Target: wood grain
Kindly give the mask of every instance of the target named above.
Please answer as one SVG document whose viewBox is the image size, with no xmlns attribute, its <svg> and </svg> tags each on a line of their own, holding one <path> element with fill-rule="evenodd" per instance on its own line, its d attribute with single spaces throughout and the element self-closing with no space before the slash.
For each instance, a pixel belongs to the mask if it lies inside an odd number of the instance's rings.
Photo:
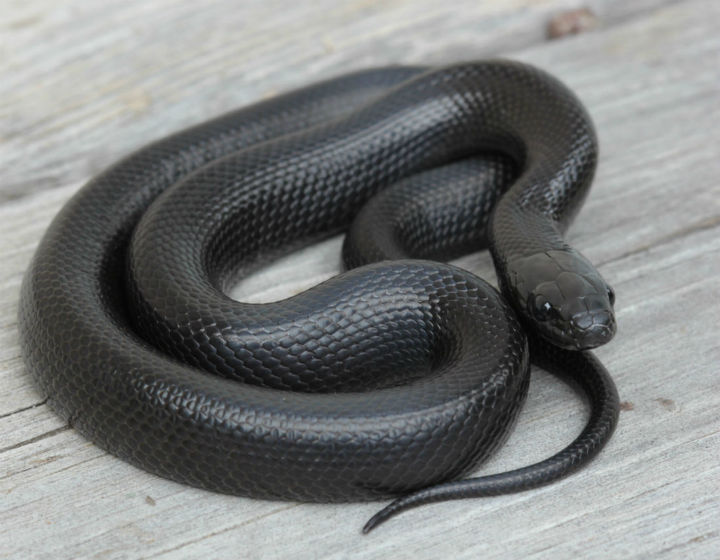
<svg viewBox="0 0 720 560">
<path fill-rule="evenodd" d="M 712 1 L 585 2 L 601 19 L 597 31 L 545 43 L 545 25 L 550 15 L 582 4 L 565 0 L 493 2 L 373 1 L 297 3 L 251 1 L 239 5 L 220 0 L 206 3 L 154 1 L 51 4 L 45 0 L 5 3 L 0 22 L 0 256 L 0 558 L 473 558 L 534 557 L 571 558 L 720 557 L 720 401 L 718 303 L 720 295 L 720 6 Z M 363 538 L 358 529 L 380 504 L 312 505 L 239 499 L 188 488 L 141 472 L 91 445 L 50 412 L 33 387 L 20 358 L 16 321 L 18 289 L 27 263 L 52 216 L 86 179 L 122 155 L 170 131 L 290 87 L 353 68 L 397 62 L 439 62 L 500 53 L 536 64 L 558 75 L 579 93 L 596 121 L 602 152 L 595 188 L 571 231 L 570 241 L 593 261 L 616 290 L 619 331 L 616 340 L 596 352 L 614 375 L 624 404 L 617 435 L 591 466 L 566 480 L 535 491 L 489 499 L 447 503 L 413 510 Z M 533 372 L 529 401 L 508 444 L 477 473 L 497 472 L 544 458 L 571 440 L 584 424 L 583 406 L 573 391 L 542 371 Z M 261 302 L 286 296 L 338 272 L 339 238 L 285 257 L 244 280 L 233 292 L 235 297 Z M 456 262 L 486 278 L 494 277 L 489 256 L 479 252 Z"/>
<path fill-rule="evenodd" d="M 577 0 L 454 1 L 449 4 L 430 0 L 372 0 L 293 2 L 282 0 L 208 1 L 201 4 L 187 0 L 65 2 L 60 7 L 47 0 L 3 0 L 4 9 L 0 15 L 0 63 L 4 70 L 0 88 L 0 166 L 3 176 L 0 200 L 20 197 L 30 192 L 88 178 L 133 149 L 170 132 L 279 91 L 356 68 L 391 62 L 433 62 L 508 53 L 542 40 L 550 15 L 579 5 Z M 588 2 L 606 25 L 641 14 L 670 0 L 596 0 Z"/>
</svg>

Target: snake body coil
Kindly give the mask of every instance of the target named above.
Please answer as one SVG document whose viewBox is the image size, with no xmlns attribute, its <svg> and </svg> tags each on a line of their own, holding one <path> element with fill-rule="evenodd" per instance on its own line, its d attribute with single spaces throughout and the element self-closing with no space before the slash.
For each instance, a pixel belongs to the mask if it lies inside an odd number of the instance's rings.
<svg viewBox="0 0 720 560">
<path fill-rule="evenodd" d="M 21 296 L 20 325 L 25 361 L 52 408 L 85 436 L 112 453 L 160 476 L 216 491 L 261 498 L 324 501 L 364 500 L 403 495 L 369 523 L 366 530 L 404 508 L 432 501 L 523 490 L 558 479 L 592 458 L 612 434 L 617 418 L 617 394 L 608 373 L 586 349 L 605 343 L 614 335 L 613 293 L 588 261 L 565 243 L 562 236 L 589 188 L 596 164 L 596 141 L 591 122 L 579 102 L 562 84 L 539 70 L 509 61 L 487 61 L 440 68 L 396 67 L 359 72 L 316 85 L 237 111 L 150 145 L 112 167 L 85 186 L 57 216 L 42 241 L 26 275 Z M 453 482 L 491 454 L 507 435 L 527 393 L 530 360 L 574 380 L 589 398 L 592 410 L 586 429 L 569 447 L 544 462 L 509 473 Z M 351 270 L 301 294 L 277 303 L 249 304 L 230 300 L 226 291 L 259 259 L 277 250 L 348 229 L 343 257 Z M 503 295 L 469 272 L 438 262 L 489 245 Z"/>
</svg>

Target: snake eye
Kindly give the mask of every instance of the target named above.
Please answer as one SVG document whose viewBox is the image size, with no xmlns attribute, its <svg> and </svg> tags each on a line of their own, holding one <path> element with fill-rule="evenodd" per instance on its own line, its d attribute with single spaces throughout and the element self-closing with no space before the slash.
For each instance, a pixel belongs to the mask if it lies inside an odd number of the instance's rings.
<svg viewBox="0 0 720 560">
<path fill-rule="evenodd" d="M 533 310 L 533 314 L 536 319 L 540 321 L 547 321 L 549 318 L 553 308 L 550 302 L 542 295 L 537 295 L 534 300 Z"/>
<path fill-rule="evenodd" d="M 607 294 L 611 305 L 614 306 L 615 300 L 615 293 L 613 289 L 609 286 L 606 287 L 607 290 Z"/>
</svg>

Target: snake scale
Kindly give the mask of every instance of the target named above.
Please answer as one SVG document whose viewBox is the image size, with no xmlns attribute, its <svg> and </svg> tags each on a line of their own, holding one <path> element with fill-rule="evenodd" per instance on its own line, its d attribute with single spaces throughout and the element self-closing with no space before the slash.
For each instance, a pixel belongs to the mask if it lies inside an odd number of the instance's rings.
<svg viewBox="0 0 720 560">
<path fill-rule="evenodd" d="M 154 474 L 208 490 L 259 498 L 327 502 L 397 498 L 364 527 L 366 532 L 395 513 L 427 502 L 520 491 L 556 480 L 591 460 L 608 440 L 618 419 L 618 397 L 611 377 L 589 350 L 610 340 L 615 333 L 614 294 L 589 261 L 565 242 L 563 235 L 587 194 L 596 167 L 597 143 L 591 120 L 577 98 L 559 81 L 537 68 L 507 60 L 488 60 L 441 67 L 387 67 L 351 73 L 258 103 L 165 138 L 137 151 L 93 179 L 68 202 L 49 227 L 24 278 L 19 315 L 22 349 L 28 368 L 53 410 L 100 447 Z M 541 463 L 501 474 L 461 479 L 504 442 L 527 395 L 531 361 L 571 381 L 587 396 L 591 409 L 586 428 L 568 447 Z M 287 300 L 257 305 L 235 301 L 226 294 L 253 267 L 280 252 L 345 230 L 345 272 Z M 441 262 L 484 247 L 490 248 L 501 292 L 469 272 Z"/>
</svg>

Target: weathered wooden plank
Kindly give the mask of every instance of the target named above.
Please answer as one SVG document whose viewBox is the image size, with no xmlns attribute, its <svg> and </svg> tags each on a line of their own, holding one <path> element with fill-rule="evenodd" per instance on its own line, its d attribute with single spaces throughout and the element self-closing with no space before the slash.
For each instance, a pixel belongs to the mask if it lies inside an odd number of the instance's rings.
<svg viewBox="0 0 720 560">
<path fill-rule="evenodd" d="M 441 504 L 412 511 L 363 539 L 357 531 L 378 504 L 310 505 L 237 499 L 188 488 L 148 475 L 102 452 L 54 417 L 31 387 L 19 356 L 15 319 L 19 281 L 40 236 L 53 214 L 87 176 L 123 152 L 165 132 L 275 90 L 349 68 L 392 61 L 439 61 L 485 54 L 487 48 L 519 49 L 540 28 L 532 26 L 564 2 L 539 2 L 523 13 L 518 1 L 500 13 L 493 3 L 370 3 L 324 4 L 289 9 L 252 2 L 216 24 L 216 35 L 206 32 L 225 3 L 211 4 L 204 16 L 182 3 L 108 4 L 99 9 L 108 17 L 93 21 L 97 8 L 52 11 L 33 22 L 43 3 L 23 3 L 1 26 L 20 31 L 2 34 L 1 53 L 9 53 L 15 82 L 0 84 L 0 165 L 6 194 L 17 199 L 0 206 L 0 533 L 0 557 L 295 557 L 300 558 L 461 557 L 711 557 L 720 554 L 719 514 L 720 382 L 716 374 L 720 353 L 715 301 L 720 300 L 720 189 L 717 182 L 720 170 L 720 34 L 716 33 L 720 7 L 710 1 L 681 2 L 584 36 L 516 52 L 514 56 L 543 66 L 569 83 L 587 104 L 597 123 L 603 153 L 594 191 L 572 231 L 570 240 L 596 262 L 617 291 L 620 332 L 615 341 L 597 352 L 615 376 L 625 405 L 617 435 L 591 467 L 566 480 L 536 491 L 491 499 Z M 582 407 L 571 390 L 542 372 L 534 372 L 529 401 L 507 446 L 478 472 L 497 472 L 543 458 L 570 440 L 583 424 Z M 233 294 L 253 300 L 276 299 L 332 274 L 339 268 L 337 239 L 285 259 L 245 280 Z M 152 40 L 152 19 L 169 22 L 200 46 L 193 53 L 176 50 L 165 58 L 177 67 L 165 68 L 157 62 L 163 49 L 175 50 L 180 40 L 164 35 Z M 590 3 L 609 20 L 628 18 L 627 10 L 646 10 L 652 3 Z M 137 88 L 152 92 L 149 107 L 133 114 L 123 96 Z M 464 257 L 459 263 L 485 277 L 493 277 L 487 254 Z M 243 21 L 263 20 L 233 45 L 221 44 Z M 52 191 L 16 197 L 45 176 Z M 148 54 L 119 52 L 135 39 L 153 47 Z M 50 39 L 37 45 L 30 30 L 38 23 Z M 29 117 L 31 106 L 47 107 L 52 100 L 58 109 Z M 297 277 L 298 262 L 308 271 L 305 280 Z M 510 28 L 520 35 L 502 43 Z M 6 123 L 16 123 L 8 143 Z M 317 45 L 330 36 L 332 48 Z"/>
<path fill-rule="evenodd" d="M 458 1 L 450 5 L 432 0 L 348 1 L 323 0 L 292 3 L 258 0 L 239 4 L 227 1 L 204 2 L 201 8 L 191 0 L 72 2 L 59 9 L 46 0 L 15 2 L 0 17 L 0 62 L 4 75 L 0 85 L 0 167 L 3 177 L 1 200 L 87 178 L 136 147 L 165 134 L 281 90 L 344 71 L 388 61 L 436 61 L 506 53 L 544 40 L 546 23 L 553 13 L 580 5 L 579 0 L 550 0 L 494 2 Z M 635 16 L 670 0 L 594 0 L 587 2 L 605 25 Z"/>
</svg>

